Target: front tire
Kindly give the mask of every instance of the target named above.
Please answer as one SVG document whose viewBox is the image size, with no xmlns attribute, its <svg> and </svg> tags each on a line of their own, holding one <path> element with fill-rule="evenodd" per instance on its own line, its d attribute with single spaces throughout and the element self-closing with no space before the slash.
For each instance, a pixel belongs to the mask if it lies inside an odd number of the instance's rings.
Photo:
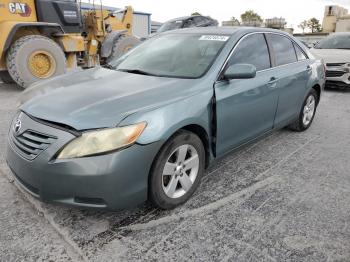
<svg viewBox="0 0 350 262">
<path fill-rule="evenodd" d="M 172 138 L 167 141 L 158 154 L 152 167 L 149 183 L 149 200 L 156 206 L 163 209 L 172 209 L 186 202 L 192 195 L 198 187 L 202 176 L 204 172 L 205 160 L 205 150 L 201 140 L 198 136 L 191 132 L 181 130 L 175 134 Z"/>
<path fill-rule="evenodd" d="M 304 102 L 299 114 L 298 120 L 297 120 L 289 126 L 289 128 L 295 131 L 300 132 L 307 130 L 311 125 L 314 119 L 317 107 L 318 100 L 319 98 L 317 93 L 315 89 L 311 89 L 311 90 L 304 101 Z"/>
<path fill-rule="evenodd" d="M 13 43 L 6 56 L 7 69 L 13 80 L 20 86 L 24 88 L 37 81 L 66 73 L 66 57 L 60 46 L 51 39 L 44 36 L 36 35 L 28 35 L 20 38 Z"/>
</svg>

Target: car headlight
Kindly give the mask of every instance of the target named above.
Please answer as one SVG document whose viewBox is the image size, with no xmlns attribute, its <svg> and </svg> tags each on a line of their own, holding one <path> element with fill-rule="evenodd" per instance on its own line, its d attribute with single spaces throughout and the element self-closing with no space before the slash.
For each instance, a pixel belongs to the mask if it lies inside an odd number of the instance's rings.
<svg viewBox="0 0 350 262">
<path fill-rule="evenodd" d="M 57 159 L 66 159 L 83 157 L 95 155 L 104 153 L 116 150 L 122 148 L 126 147 L 136 142 L 136 141 L 142 133 L 146 126 L 146 122 L 144 122 L 133 125 L 115 128 L 101 129 L 102 130 L 84 132 L 81 136 L 74 139 L 65 146 L 62 151 L 58 154 Z"/>
</svg>

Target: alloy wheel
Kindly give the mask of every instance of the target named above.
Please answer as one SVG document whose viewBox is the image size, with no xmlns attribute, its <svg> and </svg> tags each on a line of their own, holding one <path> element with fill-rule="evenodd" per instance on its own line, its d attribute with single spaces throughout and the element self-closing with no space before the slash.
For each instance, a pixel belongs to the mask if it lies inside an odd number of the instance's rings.
<svg viewBox="0 0 350 262">
<path fill-rule="evenodd" d="M 186 194 L 191 188 L 197 177 L 199 168 L 199 158 L 197 150 L 191 145 L 186 144 L 178 147 L 171 153 L 164 167 L 162 175 L 162 187 L 164 192 L 168 197 L 173 198 L 179 198 Z"/>
<path fill-rule="evenodd" d="M 316 102 L 316 100 L 314 96 L 312 95 L 310 95 L 306 101 L 306 102 L 303 109 L 303 122 L 304 126 L 308 126 L 312 120 L 315 112 Z"/>
</svg>

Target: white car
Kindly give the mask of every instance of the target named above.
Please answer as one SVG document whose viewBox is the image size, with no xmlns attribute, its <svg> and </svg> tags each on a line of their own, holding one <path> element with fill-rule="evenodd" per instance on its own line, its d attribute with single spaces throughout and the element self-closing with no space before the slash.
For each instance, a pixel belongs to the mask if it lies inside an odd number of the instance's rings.
<svg viewBox="0 0 350 262">
<path fill-rule="evenodd" d="M 326 65 L 327 87 L 338 87 L 343 88 L 347 87 L 350 88 L 350 33 L 334 33 L 325 38 L 316 44 L 314 48 L 310 49 L 310 51 L 315 57 L 323 60 Z"/>
</svg>

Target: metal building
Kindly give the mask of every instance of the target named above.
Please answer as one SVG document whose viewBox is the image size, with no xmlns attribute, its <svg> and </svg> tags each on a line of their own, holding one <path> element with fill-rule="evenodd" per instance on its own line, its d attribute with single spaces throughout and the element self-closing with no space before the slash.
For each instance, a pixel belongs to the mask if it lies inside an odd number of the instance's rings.
<svg viewBox="0 0 350 262">
<path fill-rule="evenodd" d="M 139 37 L 147 37 L 151 32 L 151 14 L 142 12 L 134 11 L 134 17 L 133 24 L 134 22 L 133 30 L 133 34 Z"/>
<path fill-rule="evenodd" d="M 336 24 L 336 30 L 334 31 L 339 32 L 350 32 L 350 15 L 345 15 L 347 16 L 344 16 L 338 19 L 337 23 Z"/>
<path fill-rule="evenodd" d="M 134 11 L 133 32 L 134 35 L 141 38 L 146 37 L 151 33 L 151 14 L 149 13 Z M 81 6 L 82 10 L 89 10 L 94 8 L 101 8 L 101 6 L 97 4 L 93 5 L 94 4 L 85 3 L 81 3 Z M 112 12 L 122 10 L 121 8 L 117 8 L 108 6 L 102 6 L 103 9 L 106 9 L 111 11 Z"/>
<path fill-rule="evenodd" d="M 156 33 L 158 30 L 163 24 L 163 23 L 155 21 L 151 21 L 151 33 Z"/>
</svg>

